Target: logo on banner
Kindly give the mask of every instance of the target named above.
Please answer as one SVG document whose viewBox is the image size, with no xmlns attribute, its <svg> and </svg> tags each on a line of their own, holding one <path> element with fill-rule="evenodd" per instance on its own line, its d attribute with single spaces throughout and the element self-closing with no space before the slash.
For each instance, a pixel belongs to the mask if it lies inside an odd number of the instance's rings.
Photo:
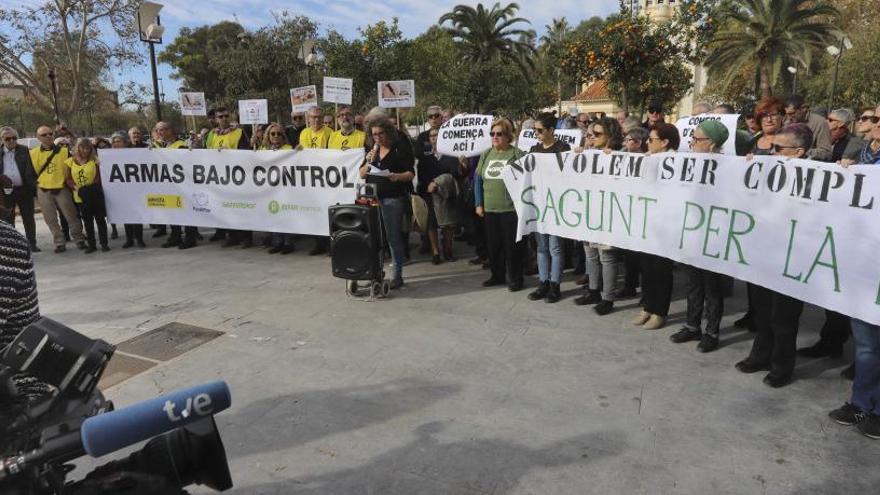
<svg viewBox="0 0 880 495">
<path fill-rule="evenodd" d="M 281 210 L 280 205 L 277 201 L 273 200 L 268 203 L 268 209 L 271 214 L 276 214 Z"/>
<path fill-rule="evenodd" d="M 203 213 L 209 213 L 212 211 L 209 207 L 209 198 L 207 194 L 202 192 L 192 193 L 193 211 Z"/>
<path fill-rule="evenodd" d="M 156 194 L 147 194 L 146 196 L 147 208 L 161 208 L 174 209 L 183 208 L 182 197 L 178 195 Z"/>
<path fill-rule="evenodd" d="M 257 204 L 254 202 L 246 202 L 236 201 L 234 202 L 228 201 L 222 203 L 221 207 L 228 209 L 254 209 Z"/>
</svg>

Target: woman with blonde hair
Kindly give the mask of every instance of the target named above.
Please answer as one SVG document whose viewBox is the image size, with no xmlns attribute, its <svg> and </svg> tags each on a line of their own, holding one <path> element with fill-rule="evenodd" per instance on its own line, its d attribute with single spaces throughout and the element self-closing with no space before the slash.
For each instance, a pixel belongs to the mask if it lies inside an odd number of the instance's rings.
<svg viewBox="0 0 880 495">
<path fill-rule="evenodd" d="M 79 138 L 76 143 L 72 156 L 66 160 L 66 182 L 73 191 L 74 200 L 80 207 L 80 211 L 86 232 L 88 246 L 84 252 L 89 254 L 96 252 L 95 225 L 97 225 L 98 235 L 102 252 L 109 251 L 107 226 L 105 218 L 106 212 L 97 155 L 92 142 L 86 138 Z"/>
<path fill-rule="evenodd" d="M 258 150 L 292 150 L 293 148 L 288 142 L 283 126 L 276 122 L 272 122 L 264 130 L 262 140 Z"/>
<path fill-rule="evenodd" d="M 284 127 L 276 121 L 268 125 L 264 130 L 261 143 L 258 148 L 261 151 L 294 150 L 294 148 L 288 142 Z M 289 254 L 295 251 L 294 240 L 294 236 L 291 234 L 273 232 L 264 242 L 268 241 L 270 247 L 268 251 L 269 254 Z"/>
</svg>

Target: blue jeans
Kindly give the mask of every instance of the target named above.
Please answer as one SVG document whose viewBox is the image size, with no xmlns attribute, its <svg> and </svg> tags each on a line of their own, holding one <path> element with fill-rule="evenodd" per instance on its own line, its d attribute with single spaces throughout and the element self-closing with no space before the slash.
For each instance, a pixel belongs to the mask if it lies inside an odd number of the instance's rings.
<svg viewBox="0 0 880 495">
<path fill-rule="evenodd" d="M 556 284 L 560 282 L 563 268 L 562 245 L 561 240 L 558 236 L 547 234 L 535 233 L 537 244 L 537 263 L 539 275 L 539 280 L 542 282 L 550 281 Z"/>
<path fill-rule="evenodd" d="M 852 317 L 851 324 L 855 346 L 855 377 L 853 383 L 852 397 L 850 402 L 861 410 L 880 416 L 880 327 Z"/>
<path fill-rule="evenodd" d="M 393 276 L 393 280 L 402 279 L 402 267 L 404 260 L 404 249 L 403 240 L 401 234 L 401 228 L 405 206 L 405 197 L 395 197 L 391 198 L 382 198 L 380 204 L 380 211 L 384 225 L 386 242 L 388 242 L 392 256 L 394 271 Z"/>
</svg>

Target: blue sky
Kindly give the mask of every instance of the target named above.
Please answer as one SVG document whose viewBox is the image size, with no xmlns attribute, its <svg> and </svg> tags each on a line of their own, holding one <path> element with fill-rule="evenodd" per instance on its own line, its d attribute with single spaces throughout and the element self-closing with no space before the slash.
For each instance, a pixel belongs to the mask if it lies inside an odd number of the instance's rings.
<svg viewBox="0 0 880 495">
<path fill-rule="evenodd" d="M 400 26 L 406 36 L 411 37 L 423 32 L 443 14 L 459 3 L 477 5 L 477 1 L 447 0 L 422 1 L 402 0 L 331 2 L 315 0 L 276 1 L 262 0 L 167 0 L 153 0 L 165 6 L 160 14 L 162 23 L 166 28 L 164 39 L 168 42 L 172 41 L 181 27 L 194 27 L 226 20 L 237 20 L 248 29 L 255 29 L 273 22 L 272 12 L 283 10 L 308 16 L 318 23 L 322 31 L 333 28 L 350 38 L 358 36 L 357 27 L 396 17 L 400 18 Z M 540 35 L 553 18 L 566 17 L 572 25 L 595 15 L 604 17 L 618 9 L 618 0 L 521 0 L 520 15 L 532 21 L 532 26 Z M 151 88 L 149 63 L 146 59 L 144 64 L 112 75 L 117 83 L 135 80 Z M 172 67 L 160 63 L 158 70 L 167 100 L 177 100 L 178 83 L 170 77 Z M 40 4 L 46 0 L 0 0 L 0 7 L 12 9 L 25 5 Z M 491 6 L 495 1 L 487 0 L 483 4 Z"/>
</svg>

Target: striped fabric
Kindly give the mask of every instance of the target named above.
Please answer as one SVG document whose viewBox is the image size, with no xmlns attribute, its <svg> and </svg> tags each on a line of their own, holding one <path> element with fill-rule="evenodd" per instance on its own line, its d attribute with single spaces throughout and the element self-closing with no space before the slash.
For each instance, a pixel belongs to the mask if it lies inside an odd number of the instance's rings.
<svg viewBox="0 0 880 495">
<path fill-rule="evenodd" d="M 23 329 L 40 318 L 34 269 L 28 240 L 7 223 L 0 220 L 0 354 Z M 4 421 L 0 426 L 0 440 L 3 436 L 5 420 L 16 416 L 27 403 L 40 400 L 51 391 L 51 387 L 30 376 L 20 374 L 12 377 L 12 382 L 20 395 L 18 400 L 2 405 L 0 416 Z"/>
<path fill-rule="evenodd" d="M 7 223 L 0 221 L 0 352 L 28 325 L 39 319 L 39 311 L 35 275 L 28 241 L 13 227 Z"/>
</svg>

